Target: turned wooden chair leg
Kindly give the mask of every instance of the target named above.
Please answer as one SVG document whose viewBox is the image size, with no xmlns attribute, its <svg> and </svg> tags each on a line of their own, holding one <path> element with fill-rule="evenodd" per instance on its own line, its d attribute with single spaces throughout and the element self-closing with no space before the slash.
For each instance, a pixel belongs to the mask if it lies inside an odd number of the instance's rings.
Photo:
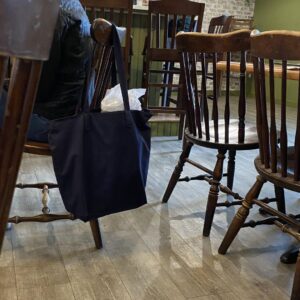
<svg viewBox="0 0 300 300">
<path fill-rule="evenodd" d="M 211 185 L 208 197 L 204 223 L 203 234 L 205 236 L 209 236 L 212 224 L 215 211 L 218 199 L 220 182 L 222 178 L 223 172 L 223 164 L 225 157 L 226 150 L 219 150 L 217 157 L 217 161 L 214 169 L 212 181 L 211 179 L 210 183 Z"/>
<path fill-rule="evenodd" d="M 275 195 L 276 197 L 277 207 L 279 211 L 285 214 L 286 213 L 285 198 L 284 189 L 281 187 L 274 185 Z"/>
<path fill-rule="evenodd" d="M 168 202 L 169 198 L 175 187 L 182 172 L 186 157 L 187 159 L 189 155 L 193 144 L 189 142 L 186 142 L 185 147 L 181 154 L 177 165 L 174 170 L 167 187 L 162 199 L 163 204 L 164 203 Z"/>
<path fill-rule="evenodd" d="M 242 205 L 239 209 L 231 223 L 227 231 L 219 248 L 218 252 L 221 254 L 226 254 L 227 251 L 229 247 L 241 228 L 249 214 L 249 210 L 251 209 L 253 200 L 255 198 L 257 198 L 265 181 L 259 176 L 258 176 L 256 181 L 255 183 L 249 191 L 246 196 L 245 200 L 243 200 Z"/>
<path fill-rule="evenodd" d="M 184 132 L 186 124 L 185 121 L 185 114 L 183 114 L 181 113 L 180 115 L 178 133 L 178 140 L 182 140 L 184 137 Z M 183 108 L 183 98 L 186 98 L 186 92 L 183 90 L 185 89 L 179 89 L 177 99 L 177 108 Z M 180 76 L 180 80 L 179 85 L 180 83 L 183 87 L 184 83 L 183 76 Z"/>
<path fill-rule="evenodd" d="M 296 269 L 294 277 L 293 287 L 292 291 L 291 300 L 299 300 L 300 298 L 300 252 L 299 252 L 297 261 L 296 265 Z"/>
<path fill-rule="evenodd" d="M 232 190 L 233 186 L 235 170 L 235 161 L 236 151 L 234 150 L 230 150 L 229 153 L 228 163 L 227 172 L 227 187 Z"/>
<path fill-rule="evenodd" d="M 99 249 L 101 249 L 103 246 L 102 241 L 100 228 L 98 219 L 94 219 L 96 220 L 92 220 L 88 223 L 90 223 L 90 225 L 92 232 L 96 248 Z"/>
</svg>

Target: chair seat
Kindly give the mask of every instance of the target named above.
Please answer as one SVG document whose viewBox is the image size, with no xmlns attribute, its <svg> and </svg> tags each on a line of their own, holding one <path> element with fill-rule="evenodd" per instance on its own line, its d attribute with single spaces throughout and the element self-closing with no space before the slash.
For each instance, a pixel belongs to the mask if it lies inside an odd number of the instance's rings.
<svg viewBox="0 0 300 300">
<path fill-rule="evenodd" d="M 202 128 L 202 138 L 198 138 L 198 133 L 195 135 L 191 134 L 187 128 L 185 131 L 185 135 L 188 140 L 195 144 L 209 148 L 219 149 L 234 150 L 245 150 L 256 149 L 259 147 L 256 127 L 254 124 L 250 123 L 245 124 L 245 138 L 243 143 L 238 143 L 238 133 L 239 129 L 238 124 L 239 120 L 235 119 L 230 120 L 229 127 L 229 139 L 227 143 L 225 143 L 225 122 L 222 118 L 219 122 L 219 141 L 217 142 L 215 141 L 214 130 L 214 125 L 212 120 L 209 123 L 210 138 L 208 141 L 206 138 L 204 123 L 201 124 Z"/>
<path fill-rule="evenodd" d="M 281 172 L 280 152 L 278 148 L 277 158 L 278 164 L 277 163 L 278 168 L 276 173 L 272 173 L 271 168 L 265 168 L 265 166 L 261 161 L 260 156 L 256 157 L 255 162 L 255 166 L 259 174 L 266 180 L 271 182 L 276 185 L 293 191 L 300 192 L 300 181 L 295 181 L 293 176 L 294 172 L 294 158 L 295 148 L 293 147 L 289 147 L 288 149 L 287 162 L 287 177 L 282 177 Z"/>
<path fill-rule="evenodd" d="M 27 141 L 25 144 L 24 148 L 24 152 L 26 153 L 37 154 L 37 155 L 52 156 L 51 151 L 48 143 L 39 142 L 31 141 Z"/>
</svg>

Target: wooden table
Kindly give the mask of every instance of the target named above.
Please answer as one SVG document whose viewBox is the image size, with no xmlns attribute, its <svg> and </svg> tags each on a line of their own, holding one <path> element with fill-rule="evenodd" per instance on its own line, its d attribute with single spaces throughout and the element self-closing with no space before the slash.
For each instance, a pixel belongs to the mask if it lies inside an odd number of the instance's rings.
<svg viewBox="0 0 300 300">
<path fill-rule="evenodd" d="M 300 66 L 288 66 L 287 75 L 287 79 L 292 80 L 299 80 L 300 68 Z M 236 62 L 231 62 L 230 69 L 231 73 L 232 72 L 240 73 L 240 63 Z M 279 65 L 275 65 L 274 70 L 274 77 L 277 78 L 281 78 L 282 76 L 282 70 L 280 66 Z M 226 61 L 221 61 L 217 62 L 217 70 L 224 71 L 226 71 Z M 246 73 L 250 73 L 250 74 L 254 73 L 254 68 L 252 63 L 246 63 Z M 265 72 L 269 72 L 269 68 L 267 65 L 265 68 Z"/>
</svg>

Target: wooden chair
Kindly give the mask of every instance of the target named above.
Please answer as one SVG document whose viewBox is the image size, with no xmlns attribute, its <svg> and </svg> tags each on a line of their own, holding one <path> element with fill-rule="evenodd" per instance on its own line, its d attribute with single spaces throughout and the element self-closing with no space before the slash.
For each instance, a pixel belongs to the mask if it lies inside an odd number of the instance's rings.
<svg viewBox="0 0 300 300">
<path fill-rule="evenodd" d="M 273 208 L 263 201 L 257 199 L 265 182 L 270 182 L 279 187 L 297 192 L 300 192 L 300 88 L 297 100 L 297 118 L 291 123 L 287 125 L 287 115 L 286 111 L 287 99 L 287 75 L 289 71 L 287 65 L 288 61 L 300 61 L 300 32 L 272 31 L 256 35 L 251 37 L 251 51 L 253 59 L 254 69 L 256 99 L 257 121 L 257 131 L 259 139 L 259 155 L 255 160 L 255 166 L 259 175 L 243 201 L 226 234 L 219 249 L 219 254 L 225 254 L 241 227 L 245 227 L 250 224 L 245 222 L 247 217 L 252 206 L 255 204 L 262 208 L 272 217 L 268 219 L 268 224 L 274 224 L 284 232 L 288 233 L 300 241 L 300 223 L 296 216 L 288 215 Z M 300 296 L 300 255 L 298 258 L 291 299 L 298 300 Z M 276 108 L 275 90 L 281 90 L 280 101 L 280 107 Z M 278 70 L 278 65 L 281 69 L 281 80 L 274 80 L 275 76 L 275 66 Z M 251 221 L 250 225 L 254 226 L 262 223 L 267 224 L 261 221 L 257 222 Z M 299 72 L 298 68 L 298 81 L 300 87 Z M 278 146 L 278 138 L 280 138 L 280 142 Z M 268 68 L 265 68 L 267 62 Z M 276 132 L 280 129 L 280 133 Z"/>
<path fill-rule="evenodd" d="M 174 170 L 164 195 L 162 201 L 167 202 L 175 186 L 178 181 L 203 180 L 207 181 L 210 185 L 203 232 L 203 236 L 209 236 L 216 206 L 227 206 L 241 204 L 242 197 L 232 191 L 234 176 L 236 151 L 242 151 L 258 148 L 258 139 L 255 125 L 246 122 L 246 102 L 245 87 L 246 53 L 250 46 L 250 30 L 241 30 L 233 33 L 219 34 L 183 33 L 178 34 L 176 39 L 177 47 L 181 56 L 181 64 L 184 74 L 184 85 L 186 89 L 186 97 L 185 102 L 187 121 L 187 126 L 184 136 L 186 141 L 178 163 Z M 193 145 L 217 150 L 217 160 L 213 170 L 188 158 Z M 230 77 L 231 55 L 236 52 L 240 53 L 240 84 L 238 97 L 231 95 L 230 90 Z M 221 53 L 226 53 L 226 82 L 225 99 L 218 98 L 217 91 L 217 72 L 216 68 L 217 56 Z M 213 97 L 212 102 L 208 101 L 206 79 L 206 56 L 212 57 L 213 71 Z M 207 174 L 191 178 L 179 178 L 186 162 L 200 169 Z M 218 203 L 219 190 L 232 196 L 239 201 Z M 225 155 L 229 151 L 227 174 L 223 174 L 223 167 Z M 223 176 L 227 176 L 227 187 L 220 183 Z M 202 65 L 199 71 L 198 64 Z"/>
<path fill-rule="evenodd" d="M 100 101 L 105 95 L 105 93 L 110 82 L 112 63 L 112 50 L 110 34 L 111 32 L 111 24 L 105 20 L 101 19 L 95 19 L 91 28 L 91 32 L 95 42 L 92 69 L 89 78 L 95 78 L 95 90 L 92 101 L 92 104 L 95 109 L 100 107 Z M 42 211 L 44 214 L 32 217 L 20 217 L 18 216 L 9 218 L 9 222 L 14 223 L 18 223 L 26 221 L 47 222 L 62 219 L 69 219 L 74 220 L 74 216 L 71 214 L 49 214 L 50 211 L 48 207 L 49 197 L 49 189 L 58 188 L 57 183 L 41 182 L 34 184 L 17 184 L 16 187 L 21 189 L 26 188 L 35 188 L 42 189 L 43 195 L 42 202 L 43 206 Z M 27 141 L 25 145 L 24 152 L 33 154 L 51 156 L 51 152 L 48 144 L 46 143 Z M 98 249 L 102 248 L 102 243 L 100 229 L 98 220 L 91 220 L 90 224 L 96 247 Z"/>
<path fill-rule="evenodd" d="M 209 33 L 213 34 L 226 33 L 229 31 L 233 16 L 222 15 L 222 16 L 212 18 L 210 21 L 209 25 L 208 32 Z"/>
<path fill-rule="evenodd" d="M 174 68 L 174 64 L 180 61 L 178 53 L 176 49 L 175 37 L 177 32 L 182 30 L 187 31 L 195 31 L 200 32 L 202 25 L 205 4 L 186 0 L 177 1 L 169 0 L 162 0 L 160 1 L 149 1 L 147 37 L 146 36 L 145 45 L 143 53 L 144 57 L 143 68 L 143 79 L 142 83 L 143 87 L 147 89 L 143 104 L 148 107 L 153 113 L 175 113 L 181 115 L 179 128 L 183 129 L 183 122 L 184 110 L 182 107 L 180 91 L 180 83 L 175 83 L 173 79 L 174 75 L 179 75 L 181 70 Z M 177 100 L 172 99 L 171 94 L 174 89 L 177 93 Z M 172 101 L 176 107 L 169 106 Z M 161 96 L 161 103 L 158 102 Z M 152 77 L 155 77 L 154 81 Z"/>
<path fill-rule="evenodd" d="M 127 73 L 128 83 L 130 79 L 131 63 L 131 58 L 133 54 L 133 38 L 131 34 L 132 23 L 133 5 L 133 0 L 79 0 L 85 8 L 88 15 L 91 21 L 97 18 L 102 18 L 107 20 L 113 23 L 117 26 L 126 27 L 126 36 L 123 48 L 123 53 L 126 75 Z"/>
<path fill-rule="evenodd" d="M 42 3 L 37 1 L 11 0 L 3 0 L 0 5 L 0 25 L 3 31 L 0 36 L 0 94 L 2 91 L 4 80 L 7 73 L 8 61 L 9 57 L 13 57 L 15 61 L 12 72 L 3 122 L 0 126 L 0 240 L 0 251 L 2 246 L 16 182 L 30 117 L 38 85 L 43 62 L 48 59 L 55 26 L 58 14 L 58 3 L 50 0 L 46 0 Z"/>
<path fill-rule="evenodd" d="M 234 16 L 223 15 L 221 16 L 212 18 L 210 21 L 208 29 L 208 33 L 212 34 L 216 34 L 225 33 L 229 32 L 230 27 L 233 17 Z M 222 75 L 222 71 L 217 71 L 217 94 L 219 95 L 221 91 Z M 209 59 L 209 57 L 207 57 L 206 62 L 207 63 L 206 70 L 208 70 L 208 64 L 212 62 L 212 59 Z M 225 57 L 223 55 L 219 55 L 216 59 L 221 60 Z M 207 78 L 212 79 L 214 78 L 210 75 L 212 74 L 207 74 Z"/>
</svg>

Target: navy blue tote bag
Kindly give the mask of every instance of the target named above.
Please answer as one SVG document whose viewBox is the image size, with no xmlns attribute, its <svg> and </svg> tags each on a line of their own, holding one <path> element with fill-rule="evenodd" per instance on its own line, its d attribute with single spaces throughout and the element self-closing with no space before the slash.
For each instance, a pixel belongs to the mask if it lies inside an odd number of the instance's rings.
<svg viewBox="0 0 300 300">
<path fill-rule="evenodd" d="M 113 43 L 113 50 L 123 97 L 125 111 L 108 112 L 90 111 L 86 108 L 76 115 L 69 117 L 52 121 L 49 134 L 49 142 L 52 153 L 54 169 L 62 199 L 67 210 L 77 218 L 87 221 L 110 214 L 139 207 L 147 202 L 145 191 L 150 152 L 150 129 L 147 122 L 151 115 L 147 110 L 139 111 L 130 111 L 124 67 L 121 56 L 121 47 L 115 25 L 112 29 Z M 87 107 L 87 103 L 83 103 L 82 108 Z"/>
</svg>

